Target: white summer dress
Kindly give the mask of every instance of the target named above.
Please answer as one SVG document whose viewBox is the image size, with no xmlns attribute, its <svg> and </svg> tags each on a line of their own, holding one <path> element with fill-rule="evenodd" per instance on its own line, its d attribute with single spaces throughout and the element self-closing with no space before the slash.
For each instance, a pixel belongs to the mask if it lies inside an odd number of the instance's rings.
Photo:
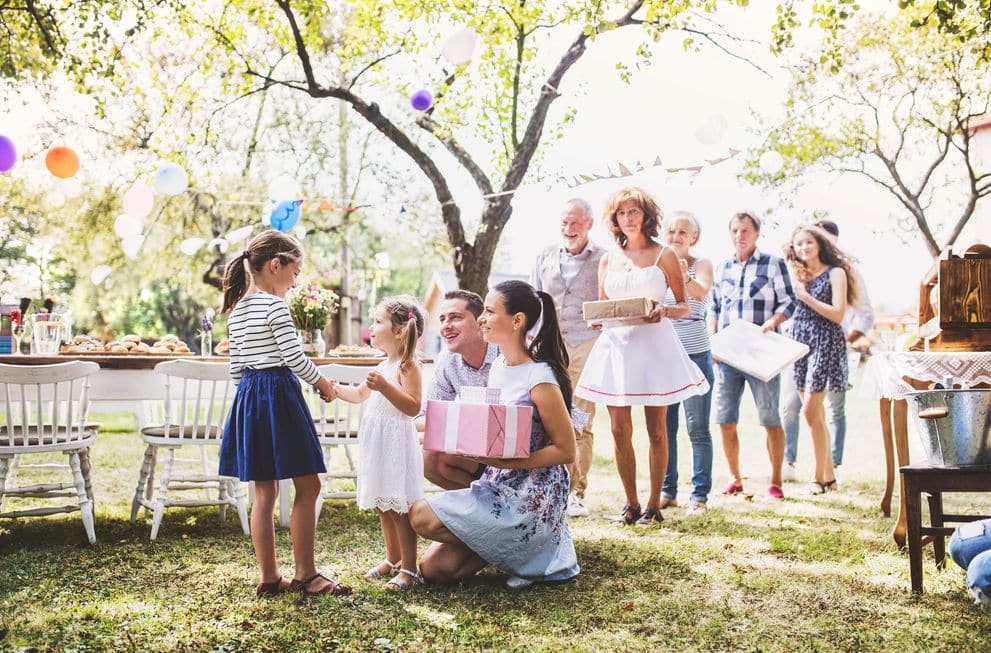
<svg viewBox="0 0 991 653">
<path fill-rule="evenodd" d="M 605 327 L 593 346 L 574 392 L 578 397 L 609 406 L 631 406 L 635 405 L 658 406 L 676 404 L 691 396 L 706 394 L 710 388 L 706 378 L 687 354 L 676 333 L 670 319 L 664 318 L 658 323 Z M 657 264 L 643 268 L 635 268 L 621 251 L 610 251 L 604 283 L 605 294 L 611 299 L 646 297 L 663 304 L 668 288 L 665 275 Z"/>
</svg>

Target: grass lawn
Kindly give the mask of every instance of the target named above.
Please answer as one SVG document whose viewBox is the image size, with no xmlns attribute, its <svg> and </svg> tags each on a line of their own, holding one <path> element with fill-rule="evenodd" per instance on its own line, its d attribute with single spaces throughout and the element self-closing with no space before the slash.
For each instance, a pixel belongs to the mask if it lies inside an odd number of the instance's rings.
<svg viewBox="0 0 991 653">
<path fill-rule="evenodd" d="M 667 509 L 664 527 L 648 531 L 612 526 L 607 519 L 623 504 L 604 410 L 597 417 L 596 457 L 588 496 L 593 518 L 571 521 L 582 572 L 574 581 L 515 592 L 504 587 L 504 576 L 490 569 L 462 587 L 419 589 L 401 596 L 360 580 L 361 572 L 384 556 L 376 518 L 344 500 L 326 503 L 319 523 L 317 556 L 321 567 L 356 587 L 354 598 L 254 598 L 256 571 L 251 545 L 232 512 L 223 524 L 215 509 L 172 509 L 166 512 L 158 541 L 149 542 L 150 521 L 128 522 L 130 499 L 143 451 L 127 415 L 98 416 L 105 425 L 93 452 L 98 544 L 87 546 L 79 514 L 0 522 L 0 650 L 171 650 L 216 651 L 404 650 L 979 651 L 991 651 L 991 614 L 970 605 L 960 569 L 934 570 L 930 547 L 925 558 L 926 595 L 910 595 L 907 557 L 896 549 L 889 534 L 893 520 L 882 517 L 877 506 L 883 486 L 883 460 L 875 404 L 849 395 L 850 425 L 845 465 L 840 470 L 841 493 L 809 497 L 800 482 L 785 485 L 786 501 L 765 499 L 767 465 L 762 436 L 754 428 L 742 428 L 744 469 L 752 475 L 746 485 L 753 498 L 713 496 L 709 516 L 689 518 L 681 508 Z M 957 495 L 947 508 L 989 511 L 986 497 Z M 682 499 L 689 494 L 690 448 L 682 432 Z M 717 440 L 714 471 L 717 490 L 727 482 L 721 448 Z M 289 533 L 278 531 L 280 557 L 291 574 Z M 811 466 L 809 437 L 803 432 L 799 457 Z M 743 425 L 754 424 L 752 403 L 746 398 Z M 640 427 L 637 438 L 642 451 L 647 443 Z"/>
</svg>

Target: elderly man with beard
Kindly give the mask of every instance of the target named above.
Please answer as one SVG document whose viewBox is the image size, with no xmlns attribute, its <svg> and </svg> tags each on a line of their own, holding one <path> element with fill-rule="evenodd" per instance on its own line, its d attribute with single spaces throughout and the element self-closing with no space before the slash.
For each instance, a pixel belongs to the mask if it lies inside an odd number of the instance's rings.
<svg viewBox="0 0 991 653">
<path fill-rule="evenodd" d="M 530 282 L 538 290 L 543 290 L 553 297 L 558 313 L 561 333 L 569 359 L 568 371 L 573 384 L 576 385 L 599 332 L 590 328 L 583 318 L 582 303 L 599 299 L 598 269 L 605 250 L 589 240 L 589 232 L 593 225 L 592 209 L 586 200 L 575 198 L 566 203 L 560 219 L 561 243 L 547 247 L 536 259 Z M 568 509 L 568 517 L 583 517 L 589 514 L 584 499 L 593 452 L 592 420 L 596 405 L 585 399 L 574 397 L 574 406 L 588 414 L 588 419 L 581 431 L 576 431 L 576 458 L 569 468 L 571 487 Z"/>
</svg>

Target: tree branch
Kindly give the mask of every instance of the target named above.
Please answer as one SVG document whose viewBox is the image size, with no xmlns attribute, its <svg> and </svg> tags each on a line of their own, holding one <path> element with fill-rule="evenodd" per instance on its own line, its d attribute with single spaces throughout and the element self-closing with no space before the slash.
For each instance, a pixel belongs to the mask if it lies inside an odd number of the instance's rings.
<svg viewBox="0 0 991 653">
<path fill-rule="evenodd" d="M 494 192 L 491 181 L 482 169 L 459 143 L 452 134 L 427 115 L 420 115 L 416 121 L 418 125 L 436 137 L 455 158 L 470 174 L 483 195 L 490 195 Z"/>
</svg>

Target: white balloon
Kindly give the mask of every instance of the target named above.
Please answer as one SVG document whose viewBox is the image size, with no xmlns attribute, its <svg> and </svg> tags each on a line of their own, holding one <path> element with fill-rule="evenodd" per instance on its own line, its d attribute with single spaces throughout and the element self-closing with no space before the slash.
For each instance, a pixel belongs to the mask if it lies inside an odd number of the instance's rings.
<svg viewBox="0 0 991 653">
<path fill-rule="evenodd" d="M 53 190 L 46 197 L 46 203 L 53 208 L 59 208 L 65 205 L 66 200 L 64 195 L 59 190 Z"/>
<path fill-rule="evenodd" d="M 445 42 L 442 47 L 442 53 L 444 57 L 453 64 L 458 65 L 466 63 L 470 60 L 476 47 L 477 37 L 476 33 L 470 29 L 462 29 L 453 33 Z"/>
<path fill-rule="evenodd" d="M 80 196 L 83 191 L 83 185 L 76 176 L 59 182 L 59 189 L 66 198 L 75 198 Z"/>
<path fill-rule="evenodd" d="M 301 225 L 297 225 L 293 230 L 294 234 L 298 240 L 303 240 L 307 233 L 307 229 Z"/>
<path fill-rule="evenodd" d="M 761 155 L 758 162 L 760 169 L 764 172 L 770 175 L 775 175 L 784 167 L 784 160 L 781 154 L 775 150 L 768 150 Z"/>
<path fill-rule="evenodd" d="M 236 243 L 244 240 L 254 231 L 255 227 L 253 226 L 246 226 L 227 233 L 225 237 L 229 243 Z"/>
<path fill-rule="evenodd" d="M 215 249 L 221 253 L 226 253 L 229 248 L 229 242 L 225 239 L 221 237 L 212 239 L 208 244 L 207 247 L 211 251 Z"/>
<path fill-rule="evenodd" d="M 300 186 L 296 180 L 287 175 L 281 175 L 270 182 L 268 188 L 269 198 L 277 202 L 296 199 L 302 194 Z"/>
<path fill-rule="evenodd" d="M 153 188 L 145 184 L 137 184 L 127 191 L 122 198 L 122 202 L 125 213 L 135 218 L 142 219 L 148 216 L 152 211 L 154 204 L 154 196 L 155 192 Z"/>
<path fill-rule="evenodd" d="M 144 237 L 140 235 L 135 236 L 131 236 L 123 239 L 121 245 L 124 253 L 126 257 L 132 260 L 136 259 L 139 253 L 141 247 L 144 241 Z"/>
<path fill-rule="evenodd" d="M 107 265 L 98 265 L 91 271 L 90 278 L 91 281 L 94 285 L 98 285 L 105 281 L 112 271 L 111 267 Z"/>
<path fill-rule="evenodd" d="M 194 237 L 186 239 L 180 243 L 179 249 L 182 253 L 190 256 L 195 254 L 203 245 L 206 242 L 204 238 Z"/>
<path fill-rule="evenodd" d="M 122 214 L 115 219 L 113 227 L 116 234 L 123 239 L 140 235 L 143 232 L 144 224 L 142 220 L 135 218 L 128 214 Z"/>
<path fill-rule="evenodd" d="M 720 113 L 716 113 L 709 116 L 696 130 L 694 134 L 696 139 L 700 142 L 706 145 L 713 145 L 719 142 L 725 134 L 728 124 L 726 117 Z"/>
</svg>

